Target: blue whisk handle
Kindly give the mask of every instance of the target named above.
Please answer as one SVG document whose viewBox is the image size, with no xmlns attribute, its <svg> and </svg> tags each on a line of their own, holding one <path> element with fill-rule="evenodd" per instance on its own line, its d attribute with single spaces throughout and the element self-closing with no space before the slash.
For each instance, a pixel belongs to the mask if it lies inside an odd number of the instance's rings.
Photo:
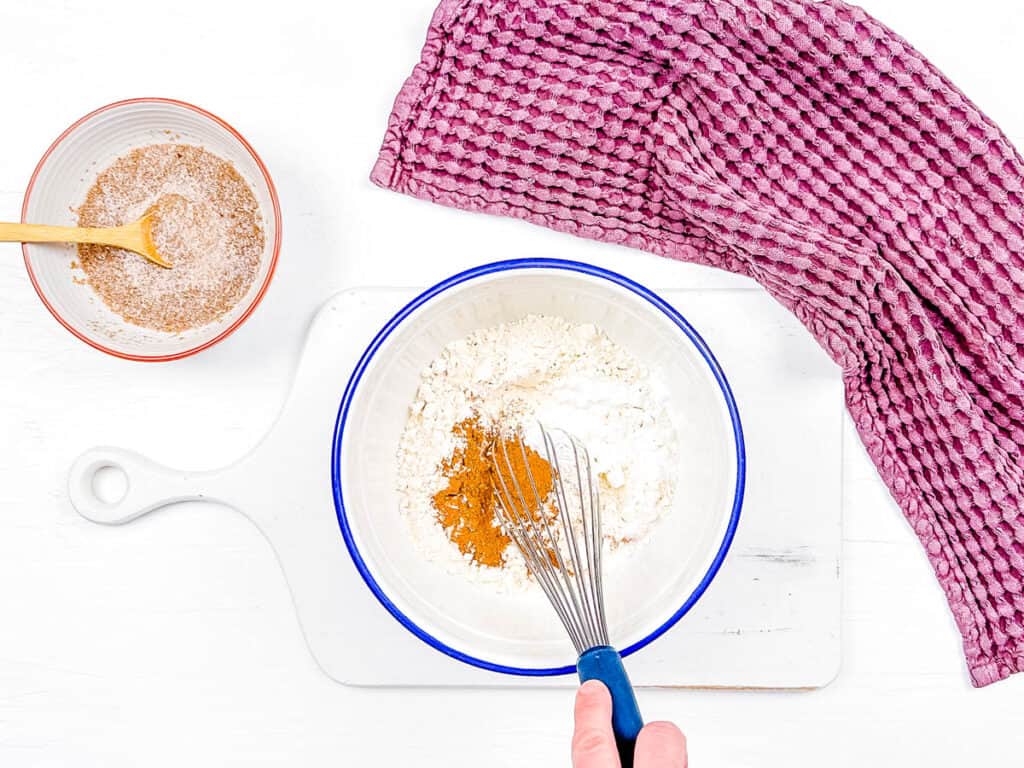
<svg viewBox="0 0 1024 768">
<path fill-rule="evenodd" d="M 578 673 L 581 683 L 593 679 L 601 681 L 608 689 L 611 695 L 613 707 L 612 716 L 612 726 L 619 752 L 622 768 L 632 768 L 635 743 L 643 723 L 633 689 L 619 654 L 615 649 L 609 646 L 598 646 L 584 652 L 579 658 L 577 664 Z"/>
</svg>

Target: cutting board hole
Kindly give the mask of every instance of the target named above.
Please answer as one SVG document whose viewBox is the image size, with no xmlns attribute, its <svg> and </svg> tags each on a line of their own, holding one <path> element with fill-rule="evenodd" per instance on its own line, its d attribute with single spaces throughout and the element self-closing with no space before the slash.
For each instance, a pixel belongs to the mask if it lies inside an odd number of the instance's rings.
<svg viewBox="0 0 1024 768">
<path fill-rule="evenodd" d="M 103 503 L 112 505 L 118 503 L 126 496 L 128 488 L 128 479 L 124 470 L 120 466 L 108 465 L 95 470 L 92 480 L 92 490 L 95 497 Z"/>
</svg>

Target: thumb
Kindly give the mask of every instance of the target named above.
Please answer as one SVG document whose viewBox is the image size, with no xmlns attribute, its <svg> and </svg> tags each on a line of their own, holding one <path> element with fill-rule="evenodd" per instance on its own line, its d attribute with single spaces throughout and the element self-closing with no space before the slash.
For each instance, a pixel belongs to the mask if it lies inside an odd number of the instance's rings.
<svg viewBox="0 0 1024 768">
<path fill-rule="evenodd" d="M 650 722 L 642 728 L 636 743 L 635 756 L 637 768 L 687 768 L 688 763 L 686 738 L 676 725 L 668 722 Z"/>
</svg>

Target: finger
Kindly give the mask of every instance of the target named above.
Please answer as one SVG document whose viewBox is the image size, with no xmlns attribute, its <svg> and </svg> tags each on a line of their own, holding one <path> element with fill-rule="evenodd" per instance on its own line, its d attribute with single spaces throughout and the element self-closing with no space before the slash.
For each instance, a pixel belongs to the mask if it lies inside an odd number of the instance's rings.
<svg viewBox="0 0 1024 768">
<path fill-rule="evenodd" d="M 637 768 L 687 768 L 688 762 L 685 736 L 676 725 L 668 722 L 652 722 L 643 727 L 638 737 L 635 750 L 635 764 Z"/>
<path fill-rule="evenodd" d="M 572 744 L 572 760 L 574 768 L 620 768 L 619 760 L 611 725 L 612 705 L 611 697 L 606 687 L 598 681 L 592 680 L 584 683 L 577 693 L 574 711 L 575 726 Z"/>
</svg>

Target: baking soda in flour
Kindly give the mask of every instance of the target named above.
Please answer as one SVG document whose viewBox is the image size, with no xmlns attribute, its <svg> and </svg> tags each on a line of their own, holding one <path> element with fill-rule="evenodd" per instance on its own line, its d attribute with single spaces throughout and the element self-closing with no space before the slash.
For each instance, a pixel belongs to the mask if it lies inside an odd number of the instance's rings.
<svg viewBox="0 0 1024 768">
<path fill-rule="evenodd" d="M 590 452 L 599 487 L 603 530 L 609 557 L 623 557 L 640 545 L 661 518 L 672 509 L 678 462 L 678 438 L 670 415 L 666 386 L 593 324 L 575 324 L 559 317 L 532 315 L 523 319 L 480 330 L 447 345 L 424 371 L 400 441 L 398 456 L 398 485 L 402 511 L 418 547 L 429 560 L 472 581 L 490 583 L 500 589 L 524 586 L 530 579 L 514 545 L 505 550 L 505 568 L 481 567 L 459 552 L 437 520 L 431 497 L 447 485 L 440 464 L 457 447 L 451 426 L 474 416 L 492 425 L 527 425 L 538 420 L 550 428 L 561 428 L 579 438 Z"/>
</svg>

